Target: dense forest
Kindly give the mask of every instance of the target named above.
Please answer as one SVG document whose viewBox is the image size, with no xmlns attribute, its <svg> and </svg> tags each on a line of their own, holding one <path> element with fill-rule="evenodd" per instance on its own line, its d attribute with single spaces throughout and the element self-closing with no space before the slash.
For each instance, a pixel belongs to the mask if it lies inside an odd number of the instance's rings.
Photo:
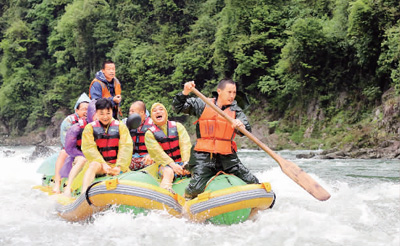
<svg viewBox="0 0 400 246">
<path fill-rule="evenodd" d="M 399 111 L 398 97 L 400 93 L 400 4 L 398 0 L 157 0 L 1 0 L 0 7 L 0 123 L 3 135 L 19 136 L 45 129 L 54 117 L 64 118 L 61 109 L 72 112 L 74 103 L 82 92 L 88 93 L 89 85 L 104 60 L 113 60 L 116 64 L 118 78 L 122 84 L 122 108 L 125 113 L 132 101 L 140 99 L 150 105 L 157 101 L 164 103 L 170 111 L 170 116 L 176 116 L 170 108 L 172 97 L 182 89 L 184 81 L 195 80 L 199 90 L 208 96 L 221 78 L 231 77 L 238 83 L 239 90 L 247 94 L 251 103 L 247 113 L 254 124 L 267 127 L 266 135 L 274 133 L 298 143 L 307 143 L 309 148 L 321 143 L 314 139 L 324 139 L 325 143 L 332 146 L 339 142 L 354 141 L 359 129 L 378 139 L 382 135 L 398 135 L 398 129 L 379 122 L 384 116 L 385 110 L 373 110 L 384 102 Z M 400 121 L 398 115 L 390 120 Z M 370 141 L 362 144 L 374 144 Z"/>
</svg>

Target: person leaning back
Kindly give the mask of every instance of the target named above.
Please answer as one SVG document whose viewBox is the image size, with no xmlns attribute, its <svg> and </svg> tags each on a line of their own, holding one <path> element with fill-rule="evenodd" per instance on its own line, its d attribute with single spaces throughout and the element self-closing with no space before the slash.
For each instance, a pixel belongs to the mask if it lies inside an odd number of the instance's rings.
<svg viewBox="0 0 400 246">
<path fill-rule="evenodd" d="M 184 126 L 178 122 L 168 120 L 168 113 L 164 105 L 160 103 L 156 103 L 152 105 L 150 113 L 154 124 L 145 132 L 145 142 L 148 152 L 151 157 L 159 167 L 159 174 L 162 179 L 159 187 L 166 189 L 172 193 L 175 193 L 172 189 L 172 183 L 176 175 L 189 175 L 190 173 L 184 168 L 188 161 L 189 161 L 191 145 L 190 138 Z"/>
</svg>

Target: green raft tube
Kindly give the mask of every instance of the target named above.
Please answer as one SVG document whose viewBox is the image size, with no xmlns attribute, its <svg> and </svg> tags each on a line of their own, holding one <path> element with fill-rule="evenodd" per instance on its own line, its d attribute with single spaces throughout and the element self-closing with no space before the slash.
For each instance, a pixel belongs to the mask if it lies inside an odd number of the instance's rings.
<svg viewBox="0 0 400 246">
<path fill-rule="evenodd" d="M 184 200 L 184 190 L 190 181 L 190 177 L 177 178 L 173 184 L 174 194 L 164 189 L 159 187 L 160 180 L 156 172 L 158 168 L 153 165 L 138 171 L 132 171 L 116 176 L 107 176 L 96 178 L 85 194 L 80 194 L 80 189 L 75 190 L 71 199 L 59 195 L 57 200 L 59 204 L 56 209 L 59 216 L 67 221 L 80 221 L 88 219 L 94 214 L 116 205 L 116 210 L 120 212 L 138 214 L 146 214 L 152 210 L 164 210 L 175 217 L 184 217 L 196 222 L 208 222 L 220 225 L 229 225 L 238 223 L 248 220 L 256 211 L 271 208 L 275 200 L 275 196 L 269 183 L 253 184 L 247 184 L 236 176 L 220 173 L 209 180 L 205 190 L 194 199 Z M 37 171 L 43 175 L 42 185 L 35 187 L 51 194 L 51 190 L 54 183 L 53 178 L 55 171 L 55 162 L 57 153 L 44 161 Z M 65 178 L 63 182 L 65 187 Z"/>
</svg>

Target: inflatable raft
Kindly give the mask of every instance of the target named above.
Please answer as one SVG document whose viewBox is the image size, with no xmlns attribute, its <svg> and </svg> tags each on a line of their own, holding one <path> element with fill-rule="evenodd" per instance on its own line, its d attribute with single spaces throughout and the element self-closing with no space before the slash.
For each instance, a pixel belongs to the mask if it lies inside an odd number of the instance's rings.
<svg viewBox="0 0 400 246">
<path fill-rule="evenodd" d="M 108 176 L 97 178 L 87 190 L 85 194 L 80 194 L 79 190 L 74 191 L 73 199 L 63 199 L 63 195 L 59 195 L 57 210 L 58 215 L 62 218 L 69 221 L 82 221 L 88 219 L 94 214 L 105 210 L 116 204 L 117 211 L 137 214 L 147 213 L 151 210 L 164 210 L 175 217 L 184 217 L 196 222 L 208 222 L 227 225 L 238 223 L 245 221 L 256 211 L 270 208 L 274 205 L 275 196 L 269 183 L 253 184 L 247 184 L 236 176 L 220 173 L 210 179 L 204 192 L 194 199 L 186 201 L 183 197 L 185 187 L 189 184 L 190 178 L 179 178 L 172 183 L 175 194 L 159 187 L 159 179 L 154 168 L 150 166 L 140 171 L 132 171 L 116 176 Z M 46 159 L 38 170 L 43 176 L 42 185 L 35 188 L 51 193 L 56 155 Z"/>
</svg>

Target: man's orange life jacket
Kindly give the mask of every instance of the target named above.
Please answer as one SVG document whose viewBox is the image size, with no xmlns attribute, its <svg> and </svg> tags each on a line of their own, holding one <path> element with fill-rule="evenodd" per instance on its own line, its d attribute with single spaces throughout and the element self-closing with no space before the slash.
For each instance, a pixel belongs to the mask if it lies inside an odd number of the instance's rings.
<svg viewBox="0 0 400 246">
<path fill-rule="evenodd" d="M 96 78 L 91 82 L 91 83 L 89 87 L 89 98 L 92 99 L 91 96 L 90 90 L 94 82 L 99 82 L 102 88 L 102 98 L 107 98 L 112 97 L 108 88 L 106 84 Z M 117 78 L 113 78 L 114 84 L 115 97 L 117 95 L 121 95 L 121 86 L 119 81 Z M 118 112 L 119 115 L 122 116 L 122 112 L 118 106 L 116 105 L 113 110 L 114 112 Z"/>
<path fill-rule="evenodd" d="M 105 98 L 112 97 L 109 90 L 104 82 L 101 81 L 96 78 L 91 82 L 91 83 L 89 87 L 89 98 L 92 99 L 91 96 L 90 90 L 94 82 L 99 82 L 102 88 L 102 98 Z M 114 82 L 114 85 L 115 95 L 121 95 L 121 86 L 119 80 L 115 78 L 113 78 Z"/>
<path fill-rule="evenodd" d="M 167 135 L 165 135 L 163 131 L 158 127 L 155 124 L 149 128 L 147 129 L 149 130 L 153 133 L 155 138 L 161 146 L 167 155 L 168 154 L 174 161 L 175 162 L 179 162 L 181 161 L 181 157 L 179 145 L 179 137 L 176 122 L 172 121 L 168 121 L 167 124 Z"/>
<path fill-rule="evenodd" d="M 119 130 L 119 121 L 113 120 L 106 131 L 98 120 L 92 122 L 94 139 L 96 143 L 98 149 L 101 154 L 106 162 L 112 163 L 116 163 L 118 153 L 119 145 L 119 137 L 120 139 Z"/>
<path fill-rule="evenodd" d="M 207 104 L 204 110 L 198 121 L 200 132 L 200 138 L 198 138 L 194 150 L 197 151 L 228 155 L 226 154 L 232 154 L 233 150 L 237 151 L 236 143 L 233 140 L 235 136 L 235 130 L 229 122 L 210 107 Z M 223 111 L 232 118 L 235 119 L 236 115 L 235 111 L 233 111 L 228 107 Z M 215 102 L 215 99 L 210 99 L 214 102 Z"/>
</svg>

